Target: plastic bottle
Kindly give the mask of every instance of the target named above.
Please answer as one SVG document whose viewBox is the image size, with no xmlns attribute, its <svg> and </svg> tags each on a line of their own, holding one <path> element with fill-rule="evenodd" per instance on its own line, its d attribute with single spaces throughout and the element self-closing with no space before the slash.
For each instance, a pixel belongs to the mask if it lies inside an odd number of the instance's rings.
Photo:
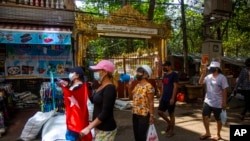
<svg viewBox="0 0 250 141">
<path fill-rule="evenodd" d="M 57 83 L 58 83 L 64 87 L 66 87 L 68 84 L 68 82 L 59 78 L 56 78 Z"/>
</svg>

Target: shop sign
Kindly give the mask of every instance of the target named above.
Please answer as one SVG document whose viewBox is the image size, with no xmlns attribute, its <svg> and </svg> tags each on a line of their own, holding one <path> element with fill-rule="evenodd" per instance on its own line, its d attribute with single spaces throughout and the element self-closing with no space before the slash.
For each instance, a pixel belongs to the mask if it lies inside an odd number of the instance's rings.
<svg viewBox="0 0 250 141">
<path fill-rule="evenodd" d="M 71 43 L 71 34 L 67 33 L 59 32 L 59 33 L 41 32 L 24 31 L 20 32 L 14 31 L 1 31 L 0 29 L 0 43 L 4 43 L 23 44 L 53 44 L 66 45 L 70 45 Z"/>
<path fill-rule="evenodd" d="M 69 68 L 73 66 L 72 47 L 69 45 L 37 45 L 25 44 L 21 45 L 17 44 L 6 44 L 6 49 L 5 74 L 6 78 L 26 78 L 30 77 L 45 78 L 49 78 L 50 76 L 50 72 L 52 72 L 53 73 L 55 77 L 66 77 L 69 75 L 65 72 L 65 68 Z"/>
</svg>

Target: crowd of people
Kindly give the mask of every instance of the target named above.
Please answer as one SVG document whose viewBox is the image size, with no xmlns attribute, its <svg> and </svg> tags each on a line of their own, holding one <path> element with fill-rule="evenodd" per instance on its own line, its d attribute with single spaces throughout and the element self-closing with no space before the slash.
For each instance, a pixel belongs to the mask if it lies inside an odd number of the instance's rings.
<svg viewBox="0 0 250 141">
<path fill-rule="evenodd" d="M 95 80 L 101 85 L 90 94 L 86 89 L 87 82 L 83 80 L 84 71 L 79 67 L 70 68 L 69 78 L 70 82 L 61 81 L 59 84 L 63 87 L 63 92 L 67 94 L 64 98 L 66 102 L 70 103 L 66 109 L 66 120 L 73 119 L 76 114 L 80 120 L 76 122 L 67 122 L 67 128 L 66 139 L 72 141 L 76 141 L 80 140 L 89 141 L 93 140 L 98 141 L 114 141 L 117 131 L 117 126 L 113 110 L 117 94 L 117 83 L 113 77 L 113 73 L 115 70 L 115 66 L 110 60 L 101 60 L 98 64 L 89 67 L 93 72 Z M 216 61 L 212 61 L 209 66 L 203 66 L 202 72 L 198 84 L 205 85 L 206 89 L 203 105 L 202 115 L 205 133 L 200 136 L 199 140 L 204 140 L 210 138 L 214 140 L 222 139 L 220 134 L 222 126 L 220 113 L 227 107 L 227 88 L 229 87 L 227 78 L 223 75 L 220 62 Z M 154 103 L 155 87 L 148 81 L 153 72 L 149 66 L 144 64 L 137 68 L 135 76 L 137 83 L 133 88 L 130 82 L 127 84 L 129 95 L 133 96 L 132 117 L 133 131 L 135 141 L 146 141 L 149 125 L 154 124 Z M 175 135 L 174 129 L 175 125 L 175 114 L 176 96 L 178 89 L 178 75 L 172 68 L 170 60 L 161 65 L 163 70 L 162 84 L 160 94 L 159 105 L 157 113 L 166 123 L 166 136 L 171 137 Z M 235 90 L 240 86 L 245 98 L 246 105 L 241 118 L 243 121 L 246 112 L 250 110 L 249 104 L 250 102 L 250 58 L 245 61 L 246 66 L 241 72 Z M 210 132 L 209 123 L 209 119 L 212 113 L 216 121 L 217 130 L 216 135 L 212 136 Z M 87 104 L 87 98 L 94 104 L 93 117 L 92 122 L 86 122 L 88 117 Z M 81 110 L 76 112 L 71 110 L 75 107 Z M 92 130 L 94 130 L 94 134 L 90 134 Z M 78 128 L 73 127 L 78 125 Z"/>
</svg>

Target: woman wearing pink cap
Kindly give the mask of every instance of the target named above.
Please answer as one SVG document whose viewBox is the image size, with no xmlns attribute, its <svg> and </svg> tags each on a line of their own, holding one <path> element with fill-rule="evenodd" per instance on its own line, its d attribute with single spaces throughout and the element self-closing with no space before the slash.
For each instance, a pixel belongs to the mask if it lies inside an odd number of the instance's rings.
<svg viewBox="0 0 250 141">
<path fill-rule="evenodd" d="M 115 140 L 115 136 L 117 132 L 117 127 L 116 122 L 114 118 L 114 115 L 113 110 L 116 98 L 116 84 L 114 80 L 113 79 L 113 75 L 112 75 L 115 69 L 115 67 L 113 63 L 107 60 L 103 60 L 98 63 L 98 64 L 94 66 L 90 66 L 90 67 L 94 72 L 94 79 L 98 81 L 100 85 L 96 90 L 93 95 L 90 99 L 94 103 L 93 120 L 89 125 L 80 132 L 80 135 L 83 136 L 87 135 L 94 127 L 95 130 L 95 141 L 113 141 Z"/>
</svg>

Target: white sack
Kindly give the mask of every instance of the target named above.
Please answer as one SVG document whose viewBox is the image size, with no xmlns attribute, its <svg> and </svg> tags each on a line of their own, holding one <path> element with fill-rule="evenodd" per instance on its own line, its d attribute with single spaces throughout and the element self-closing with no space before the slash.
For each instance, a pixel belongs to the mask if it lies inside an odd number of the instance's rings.
<svg viewBox="0 0 250 141">
<path fill-rule="evenodd" d="M 52 117 L 55 113 L 55 111 L 45 112 L 39 112 L 41 111 L 38 112 L 30 118 L 29 118 L 24 127 L 21 134 L 20 138 L 25 141 L 29 141 L 35 139 L 45 122 Z"/>
<path fill-rule="evenodd" d="M 53 117 L 48 120 L 44 125 L 42 131 L 42 141 L 49 141 L 62 140 L 66 140 L 65 136 L 66 134 L 66 128 L 67 130 L 66 123 L 66 115 L 64 114 L 60 114 L 58 115 Z"/>
<path fill-rule="evenodd" d="M 124 101 L 117 99 L 115 102 L 115 103 L 114 107 L 119 109 L 122 110 L 128 109 L 132 108 L 131 102 L 129 101 Z"/>
</svg>

